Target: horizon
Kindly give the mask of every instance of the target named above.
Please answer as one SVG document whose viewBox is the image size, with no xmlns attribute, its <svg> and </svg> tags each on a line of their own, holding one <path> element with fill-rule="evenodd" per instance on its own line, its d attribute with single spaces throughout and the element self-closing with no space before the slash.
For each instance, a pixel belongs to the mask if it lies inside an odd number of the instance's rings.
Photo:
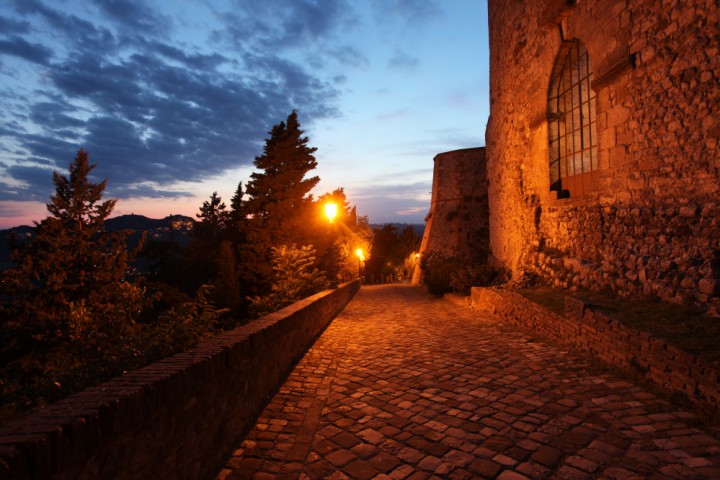
<svg viewBox="0 0 720 480">
<path fill-rule="evenodd" d="M 287 6 L 283 1 L 188 3 L 183 9 L 171 8 L 167 0 L 154 0 L 141 4 L 67 0 L 16 0 L 0 5 L 0 116 L 3 126 L 0 130 L 0 229 L 46 218 L 45 205 L 53 191 L 52 170 L 64 174 L 77 151 L 83 147 L 98 166 L 93 180 L 108 180 L 107 198 L 117 198 L 116 215 L 137 212 L 150 217 L 166 216 L 171 211 L 192 217 L 215 190 L 227 203 L 240 181 L 246 182 L 269 131 L 295 109 L 310 146 L 317 148 L 319 186 L 312 192 L 316 197 L 343 186 L 350 204 L 374 223 L 420 223 L 429 210 L 434 156 L 447 151 L 482 146 L 489 111 L 487 1 L 379 0 L 357 5 L 345 0 L 299 1 Z"/>
<path fill-rule="evenodd" d="M 179 213 L 172 213 L 159 217 L 150 217 L 146 215 L 133 212 L 129 213 L 125 213 L 117 215 L 112 215 L 107 219 L 110 220 L 121 217 L 130 216 L 137 216 L 146 218 L 152 220 L 162 220 L 171 217 L 183 217 L 192 219 L 194 221 L 199 221 L 195 215 L 187 215 Z M 388 222 L 376 223 L 369 220 L 368 225 L 372 226 L 397 225 L 421 226 L 426 227 L 426 222 L 424 221 L 418 223 L 404 222 Z M 35 228 L 35 225 L 31 224 L 19 224 L 8 227 L 4 227 L 0 226 L 0 231 L 9 230 L 25 227 Z"/>
</svg>

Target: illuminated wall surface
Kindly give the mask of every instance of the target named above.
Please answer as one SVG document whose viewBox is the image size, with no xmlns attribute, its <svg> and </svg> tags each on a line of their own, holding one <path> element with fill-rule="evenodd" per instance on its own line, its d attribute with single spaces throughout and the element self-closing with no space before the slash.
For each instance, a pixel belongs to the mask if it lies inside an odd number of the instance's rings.
<svg viewBox="0 0 720 480">
<path fill-rule="evenodd" d="M 717 313 L 720 308 L 720 155 L 718 144 L 720 133 L 720 66 L 717 0 L 667 2 L 611 0 L 566 1 L 495 0 L 489 2 L 491 114 L 486 133 L 491 260 L 511 268 L 516 278 L 524 272 L 536 273 L 552 285 L 611 289 L 622 295 L 640 293 L 700 306 Z"/>
<path fill-rule="evenodd" d="M 488 205 L 485 158 L 485 147 L 479 147 L 442 153 L 435 156 L 431 206 L 421 247 L 421 254 L 430 251 L 441 252 L 447 255 L 458 254 L 481 263 L 486 263 L 489 239 L 488 224 Z"/>
</svg>

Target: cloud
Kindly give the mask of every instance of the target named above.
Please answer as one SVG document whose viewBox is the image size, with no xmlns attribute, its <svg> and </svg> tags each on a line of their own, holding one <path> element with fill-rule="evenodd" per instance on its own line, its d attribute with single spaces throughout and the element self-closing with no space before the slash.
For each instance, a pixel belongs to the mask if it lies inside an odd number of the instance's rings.
<svg viewBox="0 0 720 480">
<path fill-rule="evenodd" d="M 260 2 L 237 2 L 232 12 L 218 12 L 217 15 L 223 20 L 224 28 L 216 30 L 214 34 L 215 39 L 228 41 L 240 48 L 260 48 L 272 50 L 304 47 L 321 41 L 326 41 L 341 26 L 356 22 L 352 14 L 353 10 L 345 0 L 297 0 L 290 2 L 283 0 L 264 0 Z"/>
<path fill-rule="evenodd" d="M 140 2 L 128 0 L 95 0 L 94 3 L 109 19 L 126 28 L 143 32 L 145 34 L 161 35 L 168 31 L 170 22 L 168 18 L 149 7 L 144 2 Z"/>
<path fill-rule="evenodd" d="M 2 16 L 0 16 L 0 31 L 6 34 L 23 33 L 28 33 L 30 30 L 30 24 L 25 21 L 20 21 Z"/>
<path fill-rule="evenodd" d="M 0 39 L 0 54 L 12 55 L 37 64 L 46 65 L 52 56 L 52 51 L 42 45 L 29 42 L 23 38 L 14 35 L 6 39 Z"/>
<path fill-rule="evenodd" d="M 291 8 L 283 1 L 243 2 L 239 14 L 225 14 L 222 18 L 243 20 L 220 29 L 226 35 L 249 27 L 237 50 L 210 49 L 209 45 L 188 45 L 173 39 L 173 22 L 141 3 L 126 0 L 96 1 L 101 22 L 56 10 L 37 0 L 14 1 L 15 18 L 3 18 L 4 23 L 14 27 L 15 36 L 0 47 L 44 67 L 34 72 L 41 83 L 24 86 L 25 94 L 0 95 L 0 110 L 4 111 L 1 134 L 18 146 L 12 153 L 3 153 L 4 175 L 29 187 L 12 190 L 17 198 L 46 198 L 51 192 L 48 174 L 44 179 L 36 159 L 64 172 L 79 148 L 88 150 L 91 162 L 99 164 L 94 174 L 108 181 L 108 190 L 119 196 L 177 196 L 182 193 L 171 186 L 178 182 L 198 182 L 251 162 L 260 151 L 268 130 L 297 108 L 304 126 L 316 119 L 337 116 L 336 101 L 342 79 L 323 80 L 314 71 L 280 51 L 256 46 L 290 48 L 300 40 L 315 42 L 332 33 L 344 15 L 343 2 L 331 0 L 293 2 Z M 362 62 L 362 55 L 351 48 L 337 46 L 324 53 L 349 62 Z M 38 30 L 31 30 L 24 18 L 31 19 Z M 61 39 L 53 44 L 46 39 Z"/>
<path fill-rule="evenodd" d="M 376 11 L 378 19 L 387 21 L 393 18 L 401 18 L 410 23 L 421 23 L 436 18 L 442 14 L 442 10 L 436 2 L 432 0 L 371 0 L 372 5 Z"/>
<path fill-rule="evenodd" d="M 389 60 L 388 64 L 388 68 L 409 71 L 416 69 L 419 65 L 419 60 L 416 58 L 411 56 L 404 52 L 400 51 L 396 51 L 394 56 Z"/>
<path fill-rule="evenodd" d="M 416 216 L 421 214 L 424 215 L 428 210 L 426 206 L 420 207 L 418 206 L 396 211 L 395 214 L 402 216 Z"/>
</svg>

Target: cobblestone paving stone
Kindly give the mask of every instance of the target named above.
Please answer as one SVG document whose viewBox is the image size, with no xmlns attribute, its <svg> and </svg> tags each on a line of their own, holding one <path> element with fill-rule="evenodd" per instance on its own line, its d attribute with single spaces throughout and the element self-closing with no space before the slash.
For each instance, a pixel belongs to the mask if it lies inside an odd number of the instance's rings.
<svg viewBox="0 0 720 480">
<path fill-rule="evenodd" d="M 365 286 L 305 355 L 218 475 L 217 479 L 438 479 L 495 478 L 505 480 L 538 479 L 720 479 L 720 440 L 687 425 L 694 419 L 688 412 L 673 411 L 668 404 L 639 387 L 595 368 L 583 357 L 510 328 L 491 318 L 427 295 L 422 289 L 401 285 Z"/>
</svg>

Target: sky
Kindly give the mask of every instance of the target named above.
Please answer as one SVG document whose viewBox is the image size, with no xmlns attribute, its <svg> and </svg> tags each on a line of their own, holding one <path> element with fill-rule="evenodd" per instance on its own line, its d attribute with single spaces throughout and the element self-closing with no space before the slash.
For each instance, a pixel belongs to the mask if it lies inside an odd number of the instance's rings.
<svg viewBox="0 0 720 480">
<path fill-rule="evenodd" d="M 0 11 L 0 228 L 32 223 L 48 216 L 45 205 L 53 193 L 52 171 L 65 174 L 80 147 L 89 152 L 95 181 L 107 180 L 106 198 L 119 199 L 113 215 L 136 213 L 159 219 L 173 213 L 193 216 L 215 190 L 228 203 L 239 182 L 246 183 L 270 129 L 296 110 L 311 147 L 316 147 L 317 169 L 311 173 L 322 179 L 313 192 L 316 197 L 342 186 L 350 203 L 373 223 L 422 223 L 429 209 L 434 155 L 442 152 L 484 145 L 484 134 L 489 112 L 487 0 L 129 0 L 1 0 Z"/>
</svg>

